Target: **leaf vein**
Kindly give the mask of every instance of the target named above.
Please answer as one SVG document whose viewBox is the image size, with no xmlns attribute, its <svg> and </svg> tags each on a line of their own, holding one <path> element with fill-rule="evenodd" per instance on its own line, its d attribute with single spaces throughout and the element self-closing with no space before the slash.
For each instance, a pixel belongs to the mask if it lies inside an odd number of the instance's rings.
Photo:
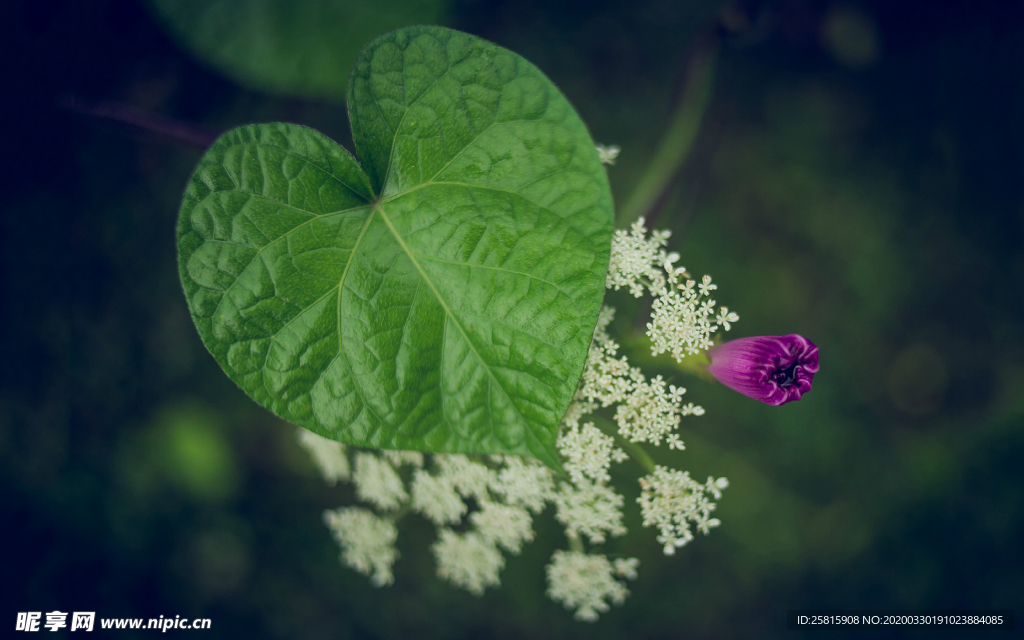
<svg viewBox="0 0 1024 640">
<path fill-rule="evenodd" d="M 367 200 L 366 196 L 335 174 L 328 168 L 323 167 L 311 159 L 292 150 L 274 144 L 261 141 L 257 142 L 250 142 L 238 143 L 243 146 L 251 144 L 256 145 L 257 149 L 264 148 L 268 148 L 277 150 L 289 156 L 297 158 L 322 172 L 352 193 L 365 201 Z M 360 166 L 344 147 L 337 145 L 341 150 L 355 161 L 357 166 Z M 261 169 L 265 163 L 261 162 Z"/>
<path fill-rule="evenodd" d="M 494 270 L 522 276 L 550 285 L 564 295 L 571 299 L 575 307 L 576 301 L 556 283 L 547 280 L 535 275 L 502 267 L 487 265 L 462 262 L 418 253 L 412 254 L 418 258 L 423 258 L 437 262 L 441 262 L 474 268 Z"/>
<path fill-rule="evenodd" d="M 512 396 L 500 383 L 495 377 L 489 366 L 470 339 L 467 333 L 425 272 L 387 215 L 382 206 L 378 205 L 375 210 L 380 212 L 382 219 L 386 224 L 423 279 L 430 288 L 446 313 L 458 330 L 477 359 L 488 375 L 488 384 L 489 390 L 492 381 L 496 383 L 497 388 L 501 390 L 508 400 L 510 405 L 526 428 L 526 432 L 532 432 L 531 424 L 525 418 L 512 400 Z M 491 433 L 495 433 L 493 419 L 491 419 Z M 488 411 L 490 415 L 490 393 L 488 393 Z"/>
</svg>

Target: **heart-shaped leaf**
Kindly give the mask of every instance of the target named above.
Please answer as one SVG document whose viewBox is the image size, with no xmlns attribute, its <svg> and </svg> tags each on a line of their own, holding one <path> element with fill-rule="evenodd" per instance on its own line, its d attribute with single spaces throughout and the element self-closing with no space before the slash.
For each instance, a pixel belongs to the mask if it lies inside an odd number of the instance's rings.
<svg viewBox="0 0 1024 640">
<path fill-rule="evenodd" d="M 452 0 L 148 0 L 155 17 L 188 51 L 242 85 L 269 92 L 325 99 L 340 102 L 345 99 L 347 78 L 360 50 L 375 37 L 405 25 L 443 22 Z"/>
<path fill-rule="evenodd" d="M 282 417 L 336 440 L 368 447 L 454 452 L 527 454 L 558 466 L 554 443 L 559 423 L 577 387 L 603 295 L 613 217 L 609 187 L 586 127 L 561 93 L 538 69 L 517 55 L 476 37 L 439 27 L 411 27 L 382 36 L 363 50 L 348 86 L 351 124 L 362 167 L 346 150 L 312 129 L 286 124 L 252 125 L 229 131 L 205 154 L 186 189 L 178 226 L 180 275 L 198 333 L 229 376 L 256 400 Z"/>
</svg>

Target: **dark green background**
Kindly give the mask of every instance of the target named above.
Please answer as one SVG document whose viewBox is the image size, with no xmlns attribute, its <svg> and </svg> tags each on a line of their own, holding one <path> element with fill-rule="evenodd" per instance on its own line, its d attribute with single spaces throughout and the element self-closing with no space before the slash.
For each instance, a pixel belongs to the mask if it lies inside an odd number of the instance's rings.
<svg viewBox="0 0 1024 640">
<path fill-rule="evenodd" d="M 796 608 L 1017 608 L 1024 594 L 1024 315 L 1020 298 L 1024 279 L 1024 10 L 1016 1 L 835 3 L 797 0 L 755 3 L 756 26 L 724 44 L 714 97 L 693 154 L 660 216 L 687 268 L 716 277 L 720 301 L 741 314 L 733 336 L 799 332 L 819 344 L 823 368 L 802 402 L 774 409 L 676 372 L 662 359 L 644 366 L 686 384 L 708 415 L 684 421 L 687 451 L 663 458 L 699 477 L 725 475 L 733 482 L 718 508 L 723 526 L 667 559 L 630 504 L 630 534 L 608 546 L 642 560 L 631 598 L 593 625 L 579 623 L 544 595 L 543 567 L 552 549 L 566 544 L 548 511 L 538 525 L 538 539 L 507 564 L 501 588 L 477 599 L 433 578 L 432 527 L 414 517 L 402 526 L 395 586 L 379 590 L 341 564 L 320 513 L 353 499 L 348 489 L 326 487 L 295 443 L 294 430 L 251 403 L 222 373 L 196 336 L 177 280 L 173 231 L 180 194 L 200 151 L 60 108 L 66 97 L 114 101 L 218 130 L 249 122 L 284 120 L 316 127 L 349 147 L 347 117 L 339 106 L 270 96 L 238 87 L 177 48 L 140 4 L 126 0 L 25 2 L 5 5 L 2 52 L 2 309 L 0 313 L 0 506 L 3 534 L 0 628 L 11 635 L 17 611 L 96 611 L 99 617 L 209 616 L 214 626 L 203 637 L 289 638 L 836 637 L 839 632 L 785 632 L 785 610 Z M 531 59 L 563 89 L 599 141 L 623 145 L 622 157 L 609 172 L 616 197 L 622 203 L 649 161 L 670 114 L 694 36 L 719 4 L 668 0 L 457 2 L 450 25 L 495 41 Z M 619 295 L 620 332 L 632 326 L 633 301 Z M 873 32 L 878 55 L 850 58 Z M 622 465 L 618 485 L 632 488 L 638 469 Z M 852 10 L 861 17 L 861 31 L 837 28 Z"/>
</svg>

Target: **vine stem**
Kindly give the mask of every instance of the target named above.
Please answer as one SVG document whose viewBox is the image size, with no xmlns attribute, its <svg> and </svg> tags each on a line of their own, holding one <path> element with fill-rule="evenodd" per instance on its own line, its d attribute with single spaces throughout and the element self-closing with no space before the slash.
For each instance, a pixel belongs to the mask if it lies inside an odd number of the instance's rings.
<svg viewBox="0 0 1024 640">
<path fill-rule="evenodd" d="M 711 98 L 720 43 L 716 33 L 707 33 L 696 45 L 689 61 L 683 93 L 657 151 L 619 215 L 620 224 L 628 224 L 642 216 L 649 218 L 666 196 L 677 173 L 689 155 Z"/>
<path fill-rule="evenodd" d="M 98 118 L 116 122 L 158 135 L 190 147 L 205 150 L 215 141 L 219 134 L 204 127 L 159 114 L 112 102 L 102 102 L 92 103 L 73 97 L 63 101 L 62 106 L 71 111 Z"/>
</svg>

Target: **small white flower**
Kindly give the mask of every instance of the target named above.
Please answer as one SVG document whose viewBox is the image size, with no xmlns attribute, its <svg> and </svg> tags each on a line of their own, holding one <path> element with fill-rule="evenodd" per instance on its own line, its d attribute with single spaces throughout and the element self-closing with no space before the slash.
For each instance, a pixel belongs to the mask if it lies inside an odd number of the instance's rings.
<svg viewBox="0 0 1024 640">
<path fill-rule="evenodd" d="M 704 409 L 700 406 L 692 403 L 688 403 L 680 408 L 680 414 L 683 416 L 693 415 L 697 416 L 701 416 L 705 413 Z"/>
<path fill-rule="evenodd" d="M 614 575 L 630 578 L 635 577 L 636 560 L 616 561 L 615 567 L 604 555 L 590 554 L 573 551 L 556 550 L 547 568 L 548 596 L 553 600 L 561 603 L 568 609 L 575 609 L 574 618 L 592 623 L 597 620 L 599 612 L 607 612 L 610 608 L 608 601 L 620 606 L 629 592 L 622 582 L 615 579 Z"/>
<path fill-rule="evenodd" d="M 361 452 L 355 456 L 355 467 L 352 479 L 356 486 L 356 494 L 359 499 L 375 505 L 383 511 L 394 510 L 408 499 L 402 480 L 388 461 L 371 453 Z"/>
<path fill-rule="evenodd" d="M 676 433 L 669 433 L 666 438 L 666 442 L 670 450 L 685 450 L 685 445 Z"/>
<path fill-rule="evenodd" d="M 324 438 L 312 432 L 300 427 L 297 432 L 299 442 L 310 454 L 326 482 L 331 485 L 336 484 L 338 480 L 347 481 L 350 475 L 350 466 L 344 445 L 338 442 Z"/>
<path fill-rule="evenodd" d="M 395 545 L 397 530 L 392 521 L 378 517 L 367 509 L 353 507 L 324 511 L 324 520 L 342 549 L 342 561 L 355 570 L 370 577 L 372 583 L 378 587 L 393 583 L 392 567 L 398 555 Z"/>
<path fill-rule="evenodd" d="M 412 508 L 439 526 L 460 521 L 467 511 L 467 506 L 458 494 L 449 478 L 435 476 L 422 469 L 417 469 L 414 473 L 411 485 L 412 503 Z"/>
<path fill-rule="evenodd" d="M 439 539 L 432 547 L 437 563 L 438 576 L 457 586 L 464 588 L 474 595 L 480 596 L 486 587 L 500 585 L 498 574 L 504 565 L 504 558 L 495 545 L 477 532 L 472 531 L 461 535 L 444 528 L 440 533 Z"/>
<path fill-rule="evenodd" d="M 621 150 L 619 146 L 615 145 L 606 146 L 601 144 L 597 144 L 596 149 L 601 163 L 610 165 L 614 165 L 617 158 Z"/>
<path fill-rule="evenodd" d="M 717 285 L 712 284 L 712 280 L 710 276 L 704 275 L 702 279 L 702 283 L 698 287 L 699 290 L 702 296 L 709 296 L 712 294 L 710 292 L 717 289 Z"/>
<path fill-rule="evenodd" d="M 470 516 L 471 521 L 483 538 L 504 548 L 512 553 L 517 554 L 521 551 L 522 543 L 532 541 L 534 537 L 534 532 L 532 528 L 532 519 L 528 511 L 522 507 L 506 505 L 492 502 L 486 502 L 481 505 L 481 509 Z"/>
<path fill-rule="evenodd" d="M 717 324 L 722 326 L 727 331 L 731 330 L 731 323 L 739 321 L 739 316 L 733 312 L 729 312 L 727 307 L 723 306 L 715 320 Z"/>
<path fill-rule="evenodd" d="M 638 575 L 637 569 L 639 565 L 639 560 L 635 558 L 624 559 L 620 558 L 614 560 L 613 563 L 614 572 L 616 576 L 631 580 L 635 580 Z"/>
</svg>

